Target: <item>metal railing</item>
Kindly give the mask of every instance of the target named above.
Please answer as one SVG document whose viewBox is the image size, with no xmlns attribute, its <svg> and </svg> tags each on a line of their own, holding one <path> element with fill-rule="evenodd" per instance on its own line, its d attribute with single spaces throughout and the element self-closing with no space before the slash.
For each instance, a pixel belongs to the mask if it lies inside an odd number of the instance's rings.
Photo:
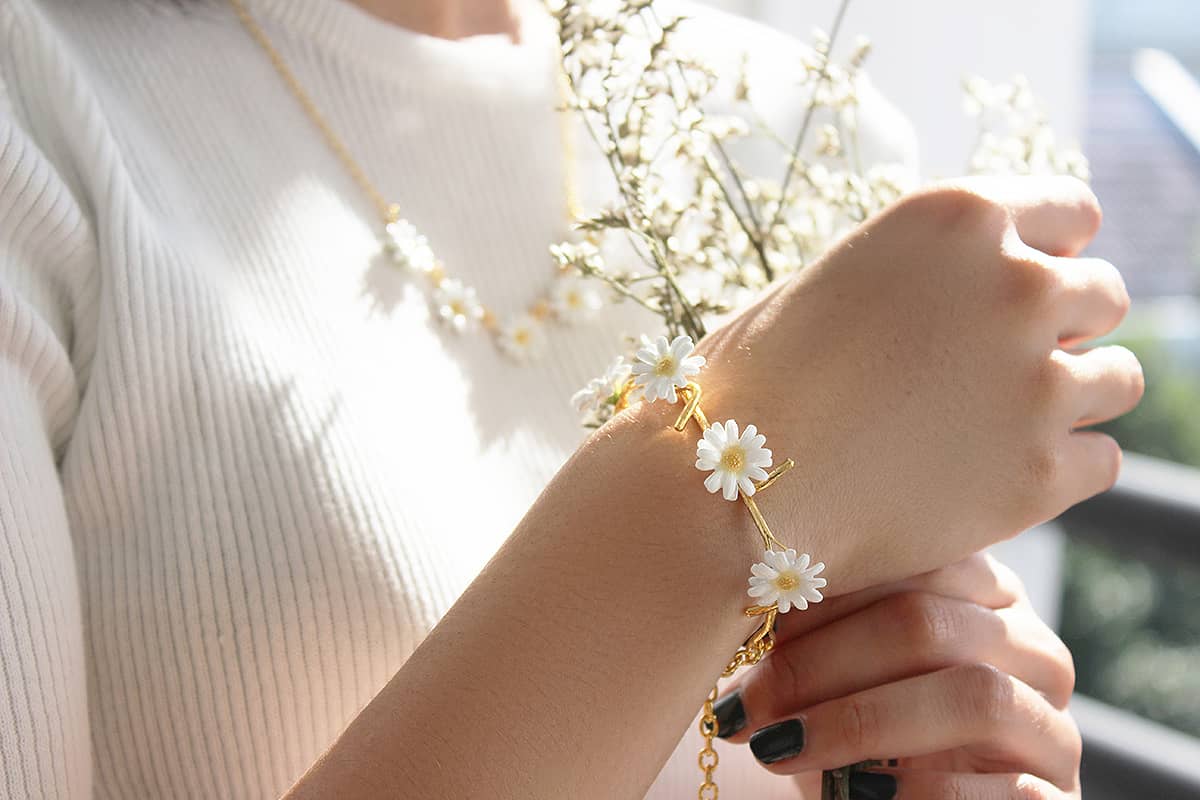
<svg viewBox="0 0 1200 800">
<path fill-rule="evenodd" d="M 1102 545 L 1130 557 L 1147 561 L 1182 560 L 1200 566 L 1200 471 L 1146 456 L 1127 455 L 1120 479 L 1114 488 L 1071 509 L 1059 519 L 1068 536 Z M 1084 738 L 1082 773 L 1084 796 L 1088 800 L 1200 800 L 1200 740 L 1087 697 L 1077 696 L 1071 706 Z"/>
</svg>

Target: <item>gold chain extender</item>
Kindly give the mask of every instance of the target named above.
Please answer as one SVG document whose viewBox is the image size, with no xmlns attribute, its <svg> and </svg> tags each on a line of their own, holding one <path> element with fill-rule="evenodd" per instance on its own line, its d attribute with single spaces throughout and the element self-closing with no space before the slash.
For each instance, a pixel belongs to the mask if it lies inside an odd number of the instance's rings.
<svg viewBox="0 0 1200 800">
<path fill-rule="evenodd" d="M 743 612 L 749 617 L 763 617 L 760 626 L 735 653 L 722 673 L 722 677 L 729 677 L 742 667 L 757 664 L 774 646 L 774 624 L 779 611 L 775 604 L 768 606 L 751 605 Z M 714 686 L 706 698 L 698 728 L 704 740 L 704 746 L 699 753 L 698 764 L 705 776 L 698 790 L 698 800 L 717 800 L 719 792 L 714 776 L 719 760 L 713 745 L 719 726 L 714 711 L 714 704 L 718 695 L 718 688 Z M 764 549 L 787 549 L 773 535 L 754 498 L 794 466 L 794 461 L 789 458 L 769 472 L 766 479 L 755 484 L 755 497 L 739 494 L 751 516 L 762 539 Z M 691 420 L 703 431 L 709 429 L 709 421 L 700 407 L 702 391 L 698 383 L 690 382 L 679 393 L 684 405 L 673 426 L 676 431 L 683 432 Z"/>
</svg>

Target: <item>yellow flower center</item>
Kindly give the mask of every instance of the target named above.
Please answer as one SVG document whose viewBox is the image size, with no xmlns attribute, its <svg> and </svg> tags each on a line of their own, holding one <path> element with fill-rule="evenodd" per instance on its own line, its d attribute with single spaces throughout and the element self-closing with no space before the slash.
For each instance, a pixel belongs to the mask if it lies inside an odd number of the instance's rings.
<svg viewBox="0 0 1200 800">
<path fill-rule="evenodd" d="M 582 306 L 582 299 L 579 293 L 571 291 L 566 295 L 566 305 L 571 308 L 578 308 Z"/>
<path fill-rule="evenodd" d="M 528 329 L 520 328 L 513 333 L 513 340 L 519 345 L 524 346 L 530 343 L 531 333 Z"/>
<path fill-rule="evenodd" d="M 734 445 L 726 448 L 722 454 L 721 459 L 721 464 L 724 469 L 731 472 L 739 473 L 743 470 L 746 459 L 746 454 L 742 447 Z"/>
<path fill-rule="evenodd" d="M 467 316 L 467 310 L 465 305 L 462 301 L 456 300 L 450 303 L 450 307 L 455 317 L 456 316 Z"/>
<path fill-rule="evenodd" d="M 797 574 L 791 571 L 787 571 L 780 574 L 774 581 L 775 587 L 782 592 L 792 591 L 798 588 L 800 582 Z"/>
<path fill-rule="evenodd" d="M 676 370 L 676 363 L 674 357 L 669 354 L 662 357 L 655 365 L 654 373 L 656 376 L 663 377 L 673 375 Z"/>
</svg>

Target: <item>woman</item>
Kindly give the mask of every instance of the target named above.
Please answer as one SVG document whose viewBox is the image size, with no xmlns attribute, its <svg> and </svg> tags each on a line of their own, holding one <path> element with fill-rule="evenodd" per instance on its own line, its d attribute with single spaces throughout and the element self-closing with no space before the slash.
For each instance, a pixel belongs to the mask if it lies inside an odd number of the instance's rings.
<svg viewBox="0 0 1200 800">
<path fill-rule="evenodd" d="M 745 513 L 708 495 L 690 473 L 695 442 L 670 432 L 663 403 L 633 407 L 566 459 L 579 437 L 561 399 L 607 356 L 617 333 L 647 321 L 609 316 L 589 328 L 553 328 L 545 360 L 514 368 L 485 340 L 440 329 L 420 283 L 381 264 L 371 206 L 229 4 L 0 0 L 4 105 L 0 123 L 0 562 L 3 783 L 7 797 L 313 797 L 639 797 L 648 789 L 728 656 L 750 632 L 742 614 L 746 563 L 762 556 Z M 967 183 L 917 194 L 879 216 L 822 261 L 704 340 L 706 409 L 755 423 L 800 466 L 763 500 L 786 542 L 827 562 L 829 605 L 784 618 L 781 647 L 720 706 L 734 740 L 764 727 L 754 752 L 775 771 L 811 771 L 868 756 L 924 757 L 858 782 L 858 796 L 1077 797 L 1078 738 L 1064 709 L 1070 663 L 1000 570 L 972 554 L 1110 485 L 1120 454 L 1110 438 L 1076 429 L 1127 411 L 1141 392 L 1137 362 L 1121 348 L 1067 351 L 1117 325 L 1128 303 L 1118 274 L 1102 261 L 1074 258 L 1099 225 L 1095 199 L 1077 182 L 1027 180 Z M 539 13 L 502 2 L 255 0 L 246 9 L 356 160 L 435 244 L 446 264 L 499 310 L 518 310 L 545 280 L 545 246 L 563 235 L 562 171 L 552 48 Z M 667 797 L 695 791 L 691 745 L 654 790 Z M 876 634 L 880 619 L 931 635 L 924 647 Z M 727 794 L 751 793 L 751 778 L 722 766 Z M 846 660 L 867 641 L 881 648 L 872 657 Z"/>
</svg>

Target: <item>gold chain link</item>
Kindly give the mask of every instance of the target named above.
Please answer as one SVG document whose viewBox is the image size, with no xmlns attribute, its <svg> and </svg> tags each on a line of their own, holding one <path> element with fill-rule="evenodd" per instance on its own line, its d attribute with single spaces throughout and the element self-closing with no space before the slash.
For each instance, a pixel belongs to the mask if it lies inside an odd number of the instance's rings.
<svg viewBox="0 0 1200 800">
<path fill-rule="evenodd" d="M 713 777 L 719 761 L 719 757 L 713 746 L 713 741 L 718 732 L 719 724 L 714 712 L 714 704 L 718 695 L 718 688 L 714 686 L 705 700 L 703 711 L 699 724 L 699 730 L 705 741 L 704 748 L 699 752 L 698 761 L 700 769 L 704 772 L 704 780 L 699 788 L 698 795 L 699 800 L 717 800 L 719 791 Z"/>
</svg>

